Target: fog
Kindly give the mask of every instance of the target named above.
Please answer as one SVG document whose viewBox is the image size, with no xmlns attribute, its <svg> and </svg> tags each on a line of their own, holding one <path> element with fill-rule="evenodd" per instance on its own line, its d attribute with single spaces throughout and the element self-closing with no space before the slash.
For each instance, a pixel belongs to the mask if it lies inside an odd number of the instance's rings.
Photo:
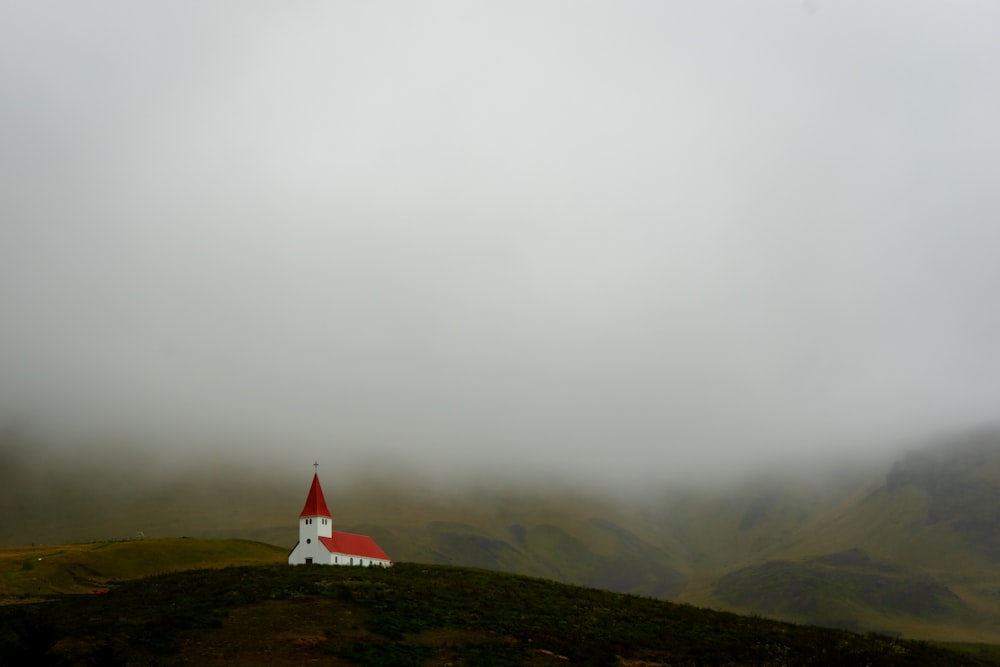
<svg viewBox="0 0 1000 667">
<path fill-rule="evenodd" d="M 371 468 L 449 475 L 551 475 L 616 483 L 720 477 L 765 469 L 885 456 L 915 439 L 996 420 L 1000 389 L 1000 68 L 1000 5 L 988 2 L 787 2 L 314 3 L 2 3 L 0 13 L 0 418 L 73 448 L 107 438 L 174 462 L 208 455 L 294 467 Z"/>
</svg>

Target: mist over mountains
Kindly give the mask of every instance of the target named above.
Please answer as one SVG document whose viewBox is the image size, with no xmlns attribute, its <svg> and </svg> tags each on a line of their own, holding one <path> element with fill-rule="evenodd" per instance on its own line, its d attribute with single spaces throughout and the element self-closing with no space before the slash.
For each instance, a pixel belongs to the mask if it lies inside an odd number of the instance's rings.
<svg viewBox="0 0 1000 667">
<path fill-rule="evenodd" d="M 867 456 L 887 460 L 903 442 L 993 419 L 1000 390 L 1000 299 L 998 164 L 997 7 L 991 3 L 851 5 L 639 2 L 472 8 L 461 2 L 294 8 L 239 2 L 104 3 L 101 9 L 7 2 L 0 9 L 0 176 L 0 423 L 22 417 L 62 442 L 113 439 L 182 459 L 212 448 L 216 456 L 312 460 L 335 440 L 338 466 L 374 460 L 428 472 L 486 470 L 639 483 L 727 477 Z"/>
</svg>

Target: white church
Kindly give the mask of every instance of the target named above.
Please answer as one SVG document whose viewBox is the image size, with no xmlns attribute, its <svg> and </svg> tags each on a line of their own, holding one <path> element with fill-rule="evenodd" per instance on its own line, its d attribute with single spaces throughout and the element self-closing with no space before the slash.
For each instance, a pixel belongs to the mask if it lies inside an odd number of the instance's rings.
<svg viewBox="0 0 1000 667">
<path fill-rule="evenodd" d="M 316 564 L 354 566 L 372 566 L 389 567 L 393 562 L 369 536 L 332 530 L 332 517 L 327 507 L 320 483 L 316 472 L 305 505 L 299 517 L 299 540 L 288 556 L 289 565 L 308 564 Z"/>
</svg>

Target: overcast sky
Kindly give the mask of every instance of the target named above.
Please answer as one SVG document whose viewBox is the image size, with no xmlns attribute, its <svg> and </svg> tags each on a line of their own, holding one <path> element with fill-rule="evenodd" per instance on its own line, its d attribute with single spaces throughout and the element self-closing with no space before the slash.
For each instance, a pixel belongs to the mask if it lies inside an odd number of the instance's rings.
<svg viewBox="0 0 1000 667">
<path fill-rule="evenodd" d="M 913 438 L 996 419 L 1000 387 L 1000 5 L 994 2 L 771 0 L 688 2 L 5 2 L 0 5 L 0 419 L 22 418 L 69 439 L 96 432 L 142 434 L 182 454 L 207 442 L 305 467 L 318 457 L 332 466 L 366 456 L 433 469 L 548 470 L 620 480 L 681 477 L 877 452 Z"/>
</svg>

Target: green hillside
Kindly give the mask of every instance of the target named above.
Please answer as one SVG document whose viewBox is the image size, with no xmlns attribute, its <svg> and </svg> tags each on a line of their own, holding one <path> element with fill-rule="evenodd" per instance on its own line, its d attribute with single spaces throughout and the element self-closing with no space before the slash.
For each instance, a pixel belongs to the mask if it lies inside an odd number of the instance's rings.
<svg viewBox="0 0 1000 667">
<path fill-rule="evenodd" d="M 403 563 L 391 569 L 373 569 L 275 565 L 180 572 L 125 582 L 103 595 L 59 595 L 45 603 L 0 606 L 0 657 L 7 664 L 200 665 L 298 665 L 304 663 L 386 665 L 687 665 L 710 664 L 771 665 L 998 665 L 983 657 L 922 643 L 777 622 L 490 571 Z"/>
<path fill-rule="evenodd" d="M 48 597 L 54 594 L 83 593 L 105 589 L 116 582 L 170 572 L 206 568 L 286 562 L 287 551 L 279 547 L 247 540 L 161 539 L 142 540 L 0 549 L 0 604 Z"/>
<path fill-rule="evenodd" d="M 828 626 L 860 630 L 869 628 L 884 618 L 910 617 L 945 624 L 952 623 L 991 631 L 994 626 L 975 615 L 950 588 L 929 575 L 871 561 L 861 551 L 851 551 L 805 562 L 770 561 L 726 574 L 714 583 L 714 594 L 735 608 L 752 609 L 771 616 L 806 620 Z M 899 631 L 890 624 L 880 628 L 886 632 Z"/>
<path fill-rule="evenodd" d="M 944 447 L 914 453 L 895 464 L 886 478 L 888 492 L 911 488 L 918 489 L 927 496 L 926 520 L 931 523 L 947 525 L 960 535 L 971 548 L 993 563 L 1000 563 L 1000 460 L 997 439 L 993 433 L 980 433 Z"/>
<path fill-rule="evenodd" d="M 684 588 L 671 599 L 707 606 L 831 626 L 899 633 L 903 636 L 1000 643 L 1000 568 L 995 556 L 1000 499 L 1000 434 L 981 432 L 912 453 L 882 473 L 816 480 L 812 485 L 770 479 L 731 488 L 719 493 L 665 493 L 658 508 L 645 513 L 646 520 L 683 544 L 690 576 Z"/>
</svg>

